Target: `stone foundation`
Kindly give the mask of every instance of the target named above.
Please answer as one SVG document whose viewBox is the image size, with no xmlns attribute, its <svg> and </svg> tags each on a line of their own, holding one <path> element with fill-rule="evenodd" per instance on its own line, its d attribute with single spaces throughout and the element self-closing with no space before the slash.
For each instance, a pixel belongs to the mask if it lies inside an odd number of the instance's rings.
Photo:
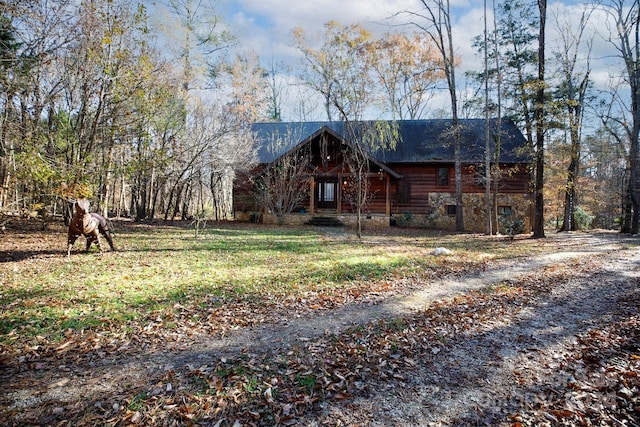
<svg viewBox="0 0 640 427">
<path fill-rule="evenodd" d="M 449 214 L 447 206 L 455 206 L 455 195 L 451 193 L 429 193 L 429 205 L 434 207 L 429 211 L 420 213 L 409 211 L 394 214 L 390 217 L 382 214 L 363 214 L 363 227 L 386 227 L 390 226 L 409 227 L 420 227 L 451 231 L 455 231 L 455 213 Z M 475 193 L 463 195 L 463 209 L 465 232 L 486 232 L 484 201 L 484 194 Z M 532 211 L 531 198 L 529 194 L 500 194 L 498 198 L 498 206 L 510 206 L 512 211 L 511 220 L 521 220 L 523 224 L 522 232 L 527 233 L 531 231 L 531 215 Z M 336 218 L 349 227 L 356 227 L 356 216 L 352 214 L 318 213 L 312 215 L 308 213 L 292 213 L 285 216 L 285 225 L 303 225 L 314 216 L 322 216 Z M 276 218 L 273 214 L 254 212 L 238 212 L 235 217 L 237 221 L 256 222 L 262 222 L 266 224 L 276 224 Z M 501 224 L 500 233 L 508 234 Z"/>
<path fill-rule="evenodd" d="M 285 225 L 303 225 L 308 221 L 315 216 L 336 218 L 347 226 L 352 227 L 356 227 L 356 216 L 352 214 L 344 214 L 320 213 L 312 215 L 307 213 L 293 213 L 285 216 Z M 387 227 L 390 225 L 389 216 L 377 214 L 367 214 L 362 216 L 363 226 L 382 227 L 380 226 Z M 278 224 L 275 216 L 271 214 L 264 214 L 262 218 L 262 223 L 273 225 Z"/>
</svg>

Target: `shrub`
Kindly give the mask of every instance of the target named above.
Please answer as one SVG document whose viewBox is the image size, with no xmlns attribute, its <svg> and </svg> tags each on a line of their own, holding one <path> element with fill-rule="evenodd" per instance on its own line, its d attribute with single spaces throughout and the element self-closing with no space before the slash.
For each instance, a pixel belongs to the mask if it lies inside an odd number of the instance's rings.
<svg viewBox="0 0 640 427">
<path fill-rule="evenodd" d="M 501 225 L 501 233 L 506 234 L 513 238 L 514 235 L 524 233 L 524 222 L 522 219 L 515 217 L 511 211 L 507 211 L 498 218 Z"/>
<path fill-rule="evenodd" d="M 575 220 L 577 229 L 581 230 L 584 229 L 588 229 L 592 228 L 592 224 L 594 219 L 594 215 L 585 210 L 582 206 L 576 206 L 575 210 L 574 215 Z"/>
</svg>

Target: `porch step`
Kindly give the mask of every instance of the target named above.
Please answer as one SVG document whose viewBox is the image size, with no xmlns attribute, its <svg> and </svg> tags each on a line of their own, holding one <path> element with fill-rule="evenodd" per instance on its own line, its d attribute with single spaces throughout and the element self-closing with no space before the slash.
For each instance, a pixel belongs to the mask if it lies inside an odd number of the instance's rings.
<svg viewBox="0 0 640 427">
<path fill-rule="evenodd" d="M 307 225 L 317 226 L 332 227 L 342 227 L 346 224 L 334 217 L 315 216 L 305 223 Z"/>
</svg>

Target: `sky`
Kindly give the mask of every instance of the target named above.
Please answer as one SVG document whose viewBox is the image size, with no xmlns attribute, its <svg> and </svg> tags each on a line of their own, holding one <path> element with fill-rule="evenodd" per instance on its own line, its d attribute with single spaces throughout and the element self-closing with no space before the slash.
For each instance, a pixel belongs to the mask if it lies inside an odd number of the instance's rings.
<svg viewBox="0 0 640 427">
<path fill-rule="evenodd" d="M 420 0 L 218 0 L 218 9 L 225 22 L 238 37 L 242 51 L 252 50 L 258 54 L 264 67 L 269 68 L 271 63 L 283 63 L 295 68 L 300 62 L 300 54 L 292 45 L 292 29 L 300 25 L 308 35 L 315 35 L 322 31 L 325 23 L 333 19 L 344 25 L 360 22 L 376 35 L 397 30 L 393 25 L 401 23 L 403 18 L 397 16 L 397 12 L 421 10 Z M 468 70 L 481 70 L 483 60 L 477 56 L 472 46 L 472 39 L 483 33 L 483 0 L 452 0 L 453 35 L 456 52 L 463 60 L 457 72 L 458 81 L 464 81 L 464 72 Z M 610 74 L 619 74 L 621 66 L 617 59 L 613 57 L 612 48 L 600 35 L 593 38 L 593 47 L 590 61 L 592 69 L 591 76 L 599 88 L 607 85 Z M 551 59 L 554 50 L 561 41 L 556 21 L 577 20 L 580 8 L 584 8 L 584 3 L 567 0 L 563 2 L 550 2 L 547 24 L 547 58 Z M 593 24 L 587 32 L 594 33 L 594 28 L 604 27 L 597 13 L 592 16 Z M 443 90 L 432 102 L 442 104 L 441 108 L 446 108 L 447 97 Z"/>
</svg>

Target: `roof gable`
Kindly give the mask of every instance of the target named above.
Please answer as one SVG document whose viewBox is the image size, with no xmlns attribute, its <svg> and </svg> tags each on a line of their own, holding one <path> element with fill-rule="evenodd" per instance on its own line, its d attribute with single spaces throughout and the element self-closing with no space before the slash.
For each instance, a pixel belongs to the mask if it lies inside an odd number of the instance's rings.
<svg viewBox="0 0 640 427">
<path fill-rule="evenodd" d="M 378 150 L 371 156 L 380 163 L 415 163 L 454 162 L 454 139 L 451 131 L 452 119 L 435 119 L 433 120 L 409 120 L 397 121 L 399 137 L 395 149 Z M 259 163 L 270 163 L 300 145 L 308 142 L 323 133 L 329 133 L 338 139 L 348 141 L 345 122 L 283 122 L 279 123 L 255 123 L 252 127 L 258 150 Z M 477 163 L 484 161 L 485 139 L 485 119 L 465 119 L 459 121 L 460 128 L 462 160 L 465 163 Z M 523 135 L 510 119 L 502 119 L 500 161 L 504 163 L 531 163 L 531 152 Z M 490 122 L 491 145 L 492 153 L 495 149 L 495 141 L 497 133 L 497 120 L 493 118 Z"/>
</svg>

